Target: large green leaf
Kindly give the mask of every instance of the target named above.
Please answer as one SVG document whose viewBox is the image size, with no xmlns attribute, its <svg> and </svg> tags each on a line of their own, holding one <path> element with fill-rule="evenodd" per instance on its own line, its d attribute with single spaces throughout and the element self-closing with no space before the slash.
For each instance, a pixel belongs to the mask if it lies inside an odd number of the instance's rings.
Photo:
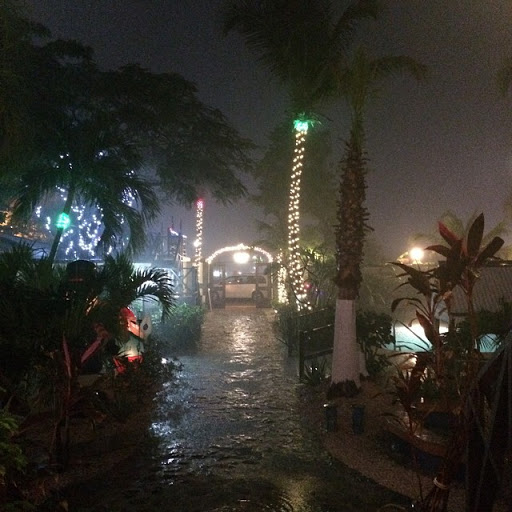
<svg viewBox="0 0 512 512">
<path fill-rule="evenodd" d="M 479 252 L 483 237 L 484 229 L 484 217 L 483 213 L 477 217 L 469 228 L 466 240 L 466 253 L 470 259 L 476 258 Z"/>
<path fill-rule="evenodd" d="M 438 225 L 439 233 L 444 240 L 450 245 L 450 247 L 454 245 L 455 243 L 459 241 L 459 237 L 448 228 L 443 222 L 439 222 Z"/>
<path fill-rule="evenodd" d="M 425 251 L 432 251 L 437 253 L 447 258 L 451 256 L 452 254 L 452 249 L 443 245 L 437 244 L 439 245 L 432 245 L 425 248 Z"/>
<path fill-rule="evenodd" d="M 504 244 L 504 240 L 500 237 L 496 237 L 486 246 L 485 246 L 476 259 L 475 264 L 478 266 L 482 265 L 486 260 L 494 256 L 501 248 Z"/>
<path fill-rule="evenodd" d="M 409 284 L 420 293 L 425 296 L 431 295 L 432 291 L 431 284 L 428 275 L 423 271 L 402 263 L 396 262 L 392 263 L 404 270 L 404 275 L 409 276 L 408 281 Z"/>
<path fill-rule="evenodd" d="M 423 329 L 425 333 L 426 338 L 432 343 L 434 341 L 435 335 L 435 328 L 429 318 L 417 311 L 416 314 L 419 323 Z"/>
</svg>

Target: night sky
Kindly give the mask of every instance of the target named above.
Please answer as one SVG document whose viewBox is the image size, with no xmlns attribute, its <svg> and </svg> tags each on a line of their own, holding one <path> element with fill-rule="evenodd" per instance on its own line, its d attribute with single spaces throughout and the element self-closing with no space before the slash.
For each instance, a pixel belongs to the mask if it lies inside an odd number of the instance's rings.
<svg viewBox="0 0 512 512">
<path fill-rule="evenodd" d="M 380 97 L 369 106 L 367 128 L 367 144 L 370 167 L 367 204 L 376 236 L 388 257 L 396 257 L 407 249 L 408 238 L 415 233 L 433 231 L 440 215 L 449 208 L 465 220 L 474 212 L 485 214 L 487 229 L 502 219 L 504 202 L 512 190 L 510 177 L 512 168 L 512 98 L 503 98 L 497 89 L 495 75 L 505 57 L 512 57 L 512 0 L 388 0 L 386 11 L 367 36 L 368 43 L 375 53 L 410 55 L 430 68 L 430 77 L 427 83 L 418 84 L 409 78 L 397 78 L 387 81 Z M 202 101 L 221 110 L 241 133 L 262 145 L 286 108 L 286 99 L 281 88 L 269 76 L 235 34 L 222 38 L 217 10 L 223 0 L 25 0 L 33 18 L 47 26 L 56 37 L 77 39 L 94 48 L 97 61 L 106 68 L 115 68 L 134 61 L 156 72 L 175 71 L 196 84 Z M 241 202 L 229 208 L 209 203 L 205 204 L 205 255 L 223 246 L 241 242 L 250 243 L 259 237 L 254 228 L 254 218 L 262 216 L 251 205 Z M 194 223 L 191 213 L 173 206 L 168 206 L 169 215 L 161 221 L 163 225 L 182 222 L 184 233 L 193 239 Z M 340 150 L 348 121 L 342 108 L 334 107 L 325 112 L 338 129 Z"/>
</svg>

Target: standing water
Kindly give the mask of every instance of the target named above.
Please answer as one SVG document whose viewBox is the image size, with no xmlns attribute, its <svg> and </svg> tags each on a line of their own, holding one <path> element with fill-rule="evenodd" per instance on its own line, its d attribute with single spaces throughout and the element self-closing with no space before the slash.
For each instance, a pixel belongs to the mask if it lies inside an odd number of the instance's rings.
<svg viewBox="0 0 512 512">
<path fill-rule="evenodd" d="M 287 356 L 286 347 L 277 340 L 272 329 L 273 311 L 248 307 L 235 307 L 207 313 L 201 341 L 195 353 L 179 357 L 183 367 L 175 382 L 167 384 L 157 398 L 157 405 L 147 446 L 141 447 L 136 459 L 131 461 L 130 471 L 122 470 L 123 478 L 111 479 L 108 492 L 99 491 L 94 504 L 80 510 L 113 512 L 117 511 L 268 512 L 302 512 L 375 511 L 385 503 L 397 500 L 396 496 L 330 458 L 321 446 L 317 433 L 310 431 L 302 420 L 296 361 Z"/>
</svg>

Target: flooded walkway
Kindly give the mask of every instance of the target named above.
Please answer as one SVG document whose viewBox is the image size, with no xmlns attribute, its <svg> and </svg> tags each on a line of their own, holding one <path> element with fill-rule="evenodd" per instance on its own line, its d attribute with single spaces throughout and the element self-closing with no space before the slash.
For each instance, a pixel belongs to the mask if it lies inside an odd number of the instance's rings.
<svg viewBox="0 0 512 512">
<path fill-rule="evenodd" d="M 217 512 L 311 512 L 372 511 L 391 501 L 396 501 L 396 496 L 334 461 L 321 447 L 317 433 L 309 431 L 302 419 L 296 363 L 286 355 L 286 347 L 275 338 L 272 329 L 273 311 L 246 307 L 234 307 L 207 313 L 202 340 L 196 352 L 178 357 L 184 366 L 176 381 L 167 385 L 158 397 L 158 404 L 148 441 L 135 461 L 131 461 L 130 473 L 124 484 L 113 481 L 110 492 L 96 497 L 96 506 L 86 510 Z"/>
</svg>

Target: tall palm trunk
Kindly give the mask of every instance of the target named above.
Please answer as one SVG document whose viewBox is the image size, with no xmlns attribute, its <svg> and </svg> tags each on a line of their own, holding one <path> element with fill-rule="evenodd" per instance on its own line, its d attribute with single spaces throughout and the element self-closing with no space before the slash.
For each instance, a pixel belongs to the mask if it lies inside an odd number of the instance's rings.
<svg viewBox="0 0 512 512">
<path fill-rule="evenodd" d="M 337 267 L 336 283 L 338 287 L 338 299 L 353 300 L 357 299 L 360 285 L 362 281 L 361 266 L 363 258 L 365 235 L 367 231 L 368 210 L 364 205 L 366 197 L 366 184 L 365 180 L 366 170 L 366 160 L 363 153 L 362 132 L 353 127 L 345 151 L 345 157 L 342 163 L 342 177 L 340 185 L 337 217 L 338 221 L 336 228 L 336 245 Z"/>
<path fill-rule="evenodd" d="M 297 303 L 297 297 L 303 294 L 302 275 L 302 265 L 300 255 L 299 243 L 300 237 L 300 203 L 301 181 L 306 138 L 308 125 L 307 122 L 295 122 L 295 144 L 293 164 L 290 185 L 288 213 L 288 276 L 291 299 L 293 303 Z"/>
<path fill-rule="evenodd" d="M 338 294 L 336 306 L 334 344 L 332 370 L 332 389 L 334 393 L 348 394 L 360 386 L 361 352 L 357 343 L 356 330 L 356 301 L 362 279 L 361 268 L 368 215 L 364 204 L 366 197 L 366 162 L 363 149 L 364 133 L 356 118 L 345 148 L 345 157 L 342 163 L 342 178 L 340 183 L 336 233 L 336 244 L 337 268 L 336 283 L 338 287 Z"/>
</svg>

